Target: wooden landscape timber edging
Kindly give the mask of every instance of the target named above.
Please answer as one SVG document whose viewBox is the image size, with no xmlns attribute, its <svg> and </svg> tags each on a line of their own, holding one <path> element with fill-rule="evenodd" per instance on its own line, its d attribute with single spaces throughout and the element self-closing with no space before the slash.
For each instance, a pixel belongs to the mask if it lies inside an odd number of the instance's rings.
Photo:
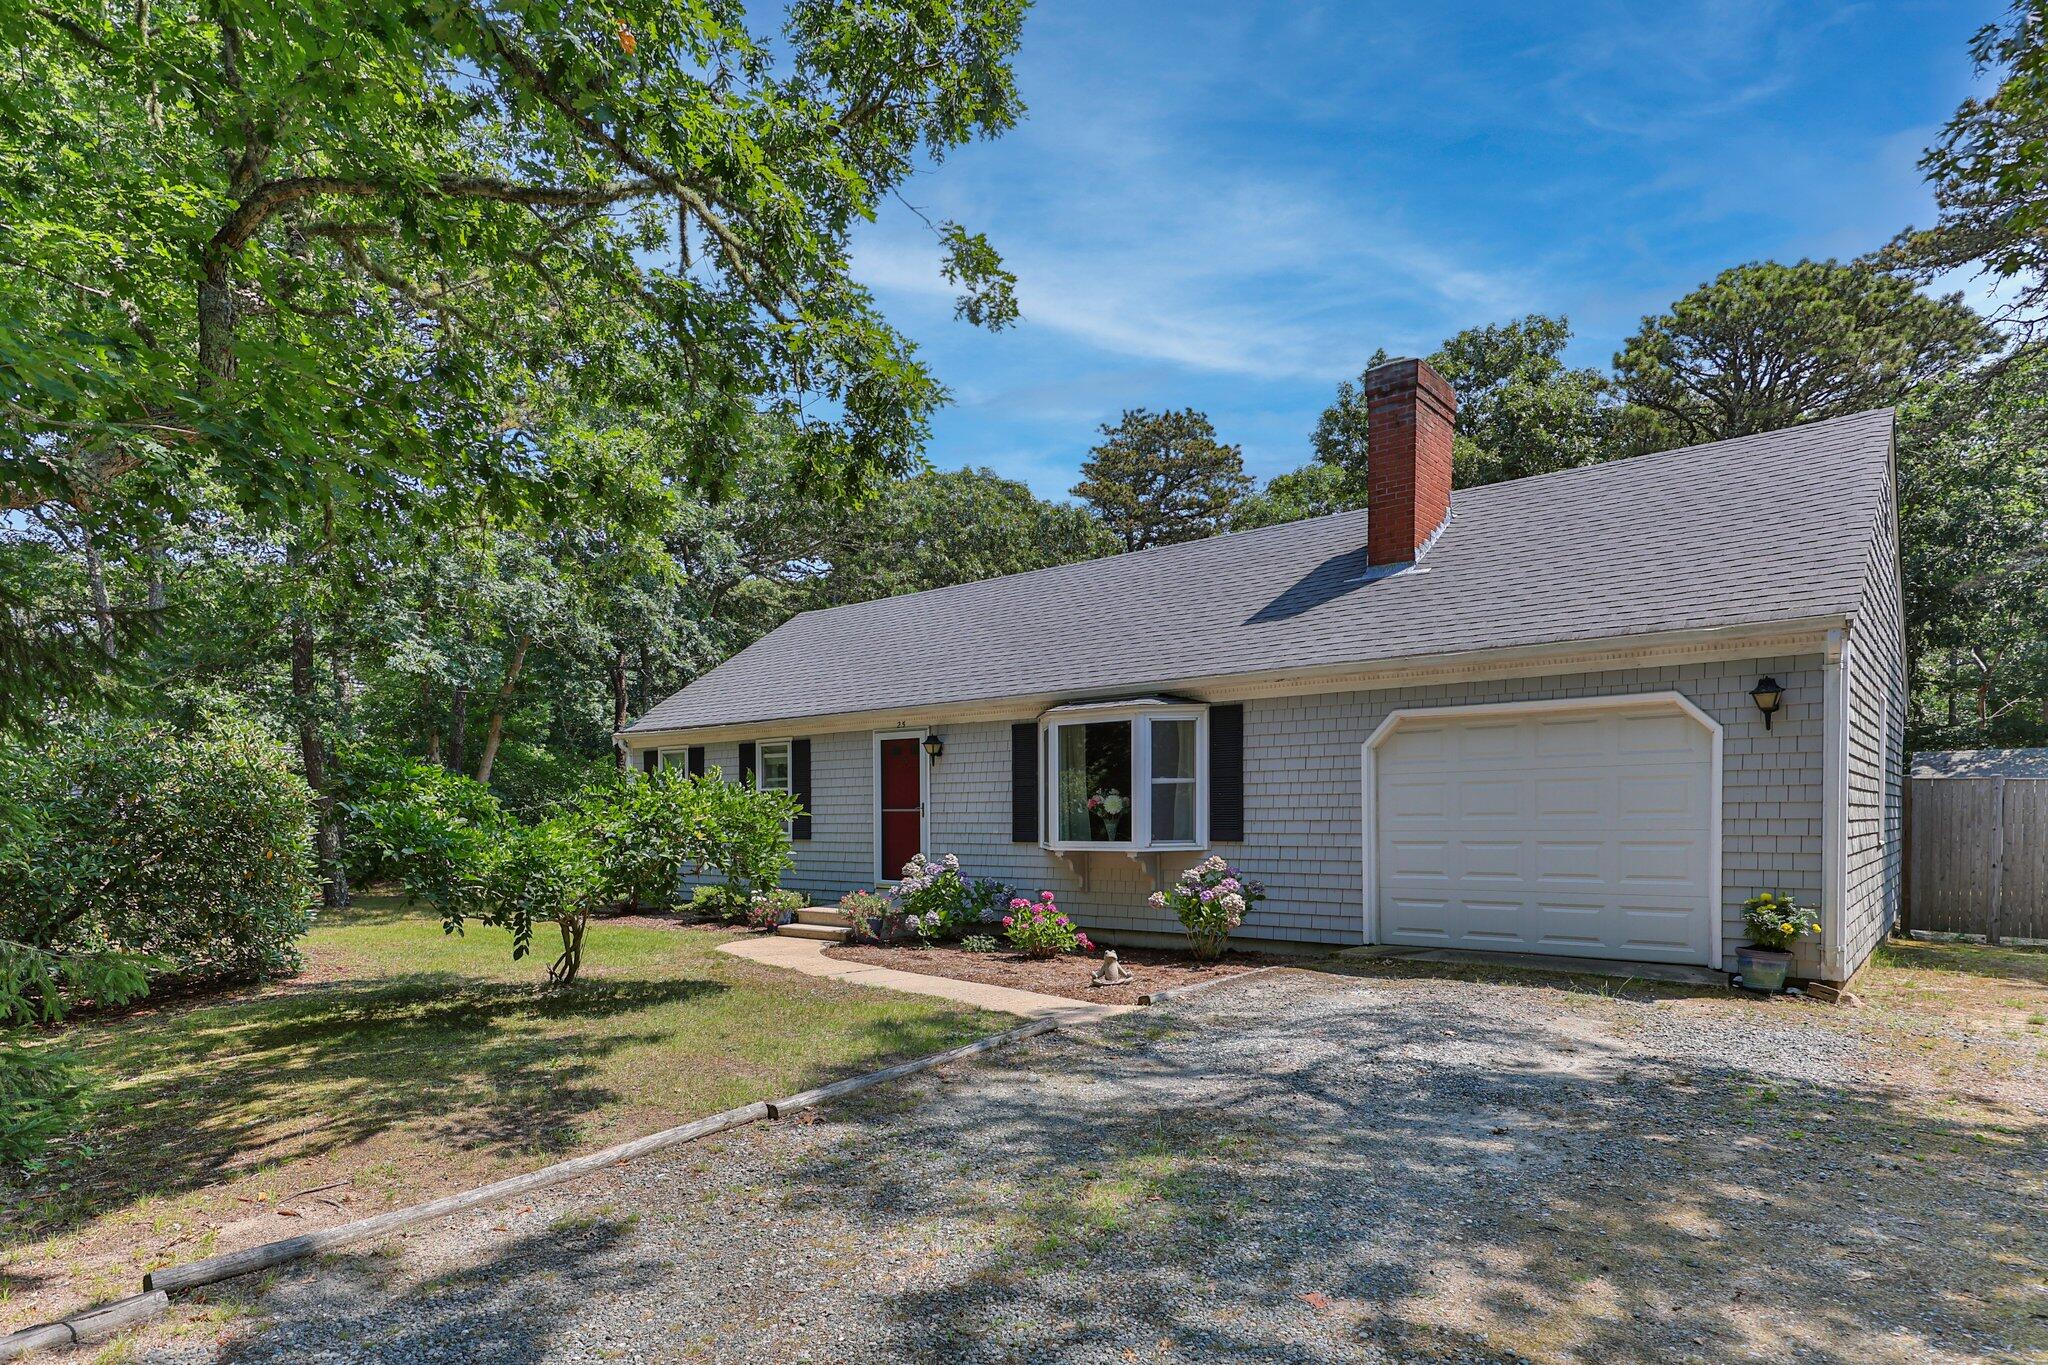
<svg viewBox="0 0 2048 1365">
<path fill-rule="evenodd" d="M 877 1085 L 1057 1029 L 1074 1020 L 1054 1014 L 965 1045 L 775 1100 L 746 1105 L 455 1195 L 312 1232 L 149 1272 L 144 1278 L 144 1293 L 0 1337 L 0 1360 L 11 1360 L 32 1350 L 89 1343 L 165 1314 L 170 1293 L 195 1288 L 357 1243 L 575 1179 L 634 1158 L 762 1120 L 779 1118 Z"/>
<path fill-rule="evenodd" d="M 1139 1003 L 1147 1006 L 1196 994 L 1209 989 L 1238 982 L 1260 974 L 1283 969 L 1280 964 L 1251 969 L 1243 972 L 1144 994 L 1139 997 Z"/>
<path fill-rule="evenodd" d="M 882 1070 L 767 1102 L 769 1117 L 780 1120 L 792 1113 L 942 1064 L 967 1057 L 1059 1028 L 1067 1020 L 1055 1013 L 1018 1027 L 948 1051 L 913 1060 Z"/>
<path fill-rule="evenodd" d="M 23 1329 L 0 1338 L 0 1360 L 13 1359 L 34 1350 L 61 1348 L 94 1343 L 105 1339 L 126 1327 L 148 1321 L 162 1315 L 168 1308 L 168 1295 L 160 1289 L 83 1311 L 52 1323 Z"/>
</svg>

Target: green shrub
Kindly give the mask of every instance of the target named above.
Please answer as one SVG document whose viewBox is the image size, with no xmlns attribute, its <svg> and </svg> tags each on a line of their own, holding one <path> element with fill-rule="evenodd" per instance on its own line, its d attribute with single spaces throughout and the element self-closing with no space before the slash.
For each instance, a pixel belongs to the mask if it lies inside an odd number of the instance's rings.
<svg viewBox="0 0 2048 1365">
<path fill-rule="evenodd" d="M 560 933 L 562 949 L 547 971 L 549 984 L 566 987 L 579 973 L 589 917 L 605 896 L 606 879 L 598 842 L 590 825 L 572 816 L 562 816 L 531 826 L 507 825 L 494 832 L 484 861 L 482 918 L 513 933 L 515 961 L 528 955 L 536 924 L 552 923 Z"/>
<path fill-rule="evenodd" d="M 725 885 L 703 885 L 694 889 L 689 906 L 697 914 L 714 918 L 730 923 L 737 922 L 744 917 L 749 904 L 747 899 Z"/>
<path fill-rule="evenodd" d="M 199 983 L 283 973 L 298 966 L 296 940 L 310 926 L 313 891 L 312 796 L 276 742 L 245 722 L 224 718 L 190 734 L 137 722 L 97 720 L 59 725 L 36 744 L 0 743 L 0 1162 L 19 1166 L 77 1122 L 87 1077 L 67 1053 L 35 1038 L 34 1026 L 58 1022 L 75 1004 L 123 1004 L 146 993 L 153 975 Z"/>
<path fill-rule="evenodd" d="M 801 803 L 788 794 L 726 783 L 717 775 L 686 779 L 683 785 L 690 788 L 699 813 L 690 860 L 700 869 L 714 870 L 744 906 L 755 889 L 773 888 L 794 864 L 788 823 L 804 813 Z"/>
<path fill-rule="evenodd" d="M 0 746 L 0 786 L 16 805 L 15 817 L 0 821 L 0 938 L 42 950 L 129 954 L 148 959 L 155 972 L 189 982 L 247 979 L 297 970 L 297 940 L 310 927 L 315 884 L 312 848 L 313 797 L 278 743 L 247 722 L 221 721 L 190 735 L 138 722 L 104 720 L 66 725 L 36 747 Z"/>
<path fill-rule="evenodd" d="M 346 807 L 355 855 L 396 877 L 407 896 L 435 908 L 448 932 L 457 932 L 468 917 L 487 913 L 487 860 L 494 844 L 505 831 L 517 828 L 485 786 L 437 766 L 413 761 L 404 766 L 399 777 L 374 784 L 367 796 Z"/>
<path fill-rule="evenodd" d="M 704 846 L 705 794 L 700 786 L 668 769 L 633 780 L 614 779 L 584 790 L 574 807 L 592 827 L 599 841 L 609 896 L 634 908 L 671 905 L 679 891 L 682 874 L 700 858 Z"/>
</svg>

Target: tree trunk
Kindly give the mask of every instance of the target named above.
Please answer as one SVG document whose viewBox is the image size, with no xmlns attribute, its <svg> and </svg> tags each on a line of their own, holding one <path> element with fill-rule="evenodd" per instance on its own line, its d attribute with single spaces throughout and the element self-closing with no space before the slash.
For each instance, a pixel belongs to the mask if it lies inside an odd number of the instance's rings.
<svg viewBox="0 0 2048 1365">
<path fill-rule="evenodd" d="M 501 742 L 506 709 L 513 694 L 531 641 L 531 635 L 522 633 L 519 637 L 514 653 L 508 664 L 503 682 L 496 696 L 490 715 L 482 754 L 478 765 L 477 781 L 488 783 Z"/>
<path fill-rule="evenodd" d="M 614 735 L 625 727 L 629 714 L 627 682 L 627 655 L 624 647 L 618 647 L 612 656 L 609 669 L 613 703 Z M 614 751 L 617 764 L 622 774 L 629 767 L 629 757 L 627 751 L 615 744 Z"/>
<path fill-rule="evenodd" d="M 466 682 L 455 685 L 450 721 L 447 754 L 447 766 L 451 772 L 460 773 L 465 766 L 467 711 L 470 688 Z"/>
<path fill-rule="evenodd" d="M 329 790 L 325 751 L 316 709 L 314 668 L 315 644 L 310 625 L 296 613 L 292 622 L 291 655 L 291 685 L 296 714 L 302 765 L 307 783 L 316 797 L 316 852 L 322 877 L 322 902 L 330 909 L 348 904 L 348 888 L 340 857 L 337 806 L 333 793 Z"/>
<path fill-rule="evenodd" d="M 99 552 L 91 527 L 82 518 L 79 523 L 80 539 L 94 618 L 102 650 L 111 658 L 116 654 L 115 623 L 105 576 L 104 562 Z"/>
</svg>

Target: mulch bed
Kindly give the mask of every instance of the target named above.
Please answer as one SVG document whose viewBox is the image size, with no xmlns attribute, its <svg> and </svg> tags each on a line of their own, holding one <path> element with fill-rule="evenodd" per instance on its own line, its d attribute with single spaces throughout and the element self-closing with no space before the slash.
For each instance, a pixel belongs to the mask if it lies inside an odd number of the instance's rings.
<svg viewBox="0 0 2048 1365">
<path fill-rule="evenodd" d="M 825 950 L 826 956 L 917 973 L 979 982 L 1095 1003 L 1137 1004 L 1144 994 L 1240 974 L 1257 968 L 1282 964 L 1287 959 L 1266 954 L 1230 952 L 1217 962 L 1202 962 L 1183 952 L 1135 947 L 1117 949 L 1121 963 L 1134 979 L 1127 985 L 1093 988 L 1088 980 L 1101 963 L 1101 956 L 1067 955 L 1050 959 L 1031 959 L 1012 952 L 979 953 L 958 948 L 875 945 L 834 945 Z"/>
</svg>

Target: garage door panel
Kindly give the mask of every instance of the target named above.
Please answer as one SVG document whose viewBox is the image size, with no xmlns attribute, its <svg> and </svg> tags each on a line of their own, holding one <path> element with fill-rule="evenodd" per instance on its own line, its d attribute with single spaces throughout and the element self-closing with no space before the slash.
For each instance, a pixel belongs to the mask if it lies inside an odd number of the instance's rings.
<svg viewBox="0 0 2048 1365">
<path fill-rule="evenodd" d="M 1376 817 L 1374 886 L 1382 941 L 1674 962 L 1713 961 L 1715 901 L 1711 886 L 1712 742 L 1708 729 L 1675 708 L 1668 712 L 1576 712 L 1431 721 L 1412 745 L 1404 726 L 1375 751 Z M 1382 762 L 1389 749 L 1401 757 L 1395 765 Z"/>
<path fill-rule="evenodd" d="M 1403 882 L 1421 879 L 1445 882 L 1451 878 L 1450 843 L 1446 840 L 1396 840 L 1389 842 L 1390 855 L 1387 870 L 1390 880 Z"/>
<path fill-rule="evenodd" d="M 1400 935 L 1399 941 L 1450 943 L 1454 937 L 1449 904 L 1444 899 L 1395 896 L 1387 899 L 1382 908 L 1382 914 L 1392 933 Z"/>
<path fill-rule="evenodd" d="M 1609 845 L 1601 841 L 1564 841 L 1549 839 L 1538 839 L 1536 849 L 1537 880 L 1545 884 L 1603 885 L 1613 875 L 1606 868 Z"/>
<path fill-rule="evenodd" d="M 1488 841 L 1465 840 L 1460 843 L 1459 876 L 1466 883 L 1485 882 L 1495 884 L 1504 883 L 1519 886 L 1526 880 L 1525 863 L 1528 845 L 1522 840 Z"/>
<path fill-rule="evenodd" d="M 1468 777 L 1457 782 L 1457 809 L 1465 820 L 1511 820 L 1523 815 L 1526 809 L 1526 784 L 1522 781 L 1513 779 L 1473 778 Z"/>
</svg>

